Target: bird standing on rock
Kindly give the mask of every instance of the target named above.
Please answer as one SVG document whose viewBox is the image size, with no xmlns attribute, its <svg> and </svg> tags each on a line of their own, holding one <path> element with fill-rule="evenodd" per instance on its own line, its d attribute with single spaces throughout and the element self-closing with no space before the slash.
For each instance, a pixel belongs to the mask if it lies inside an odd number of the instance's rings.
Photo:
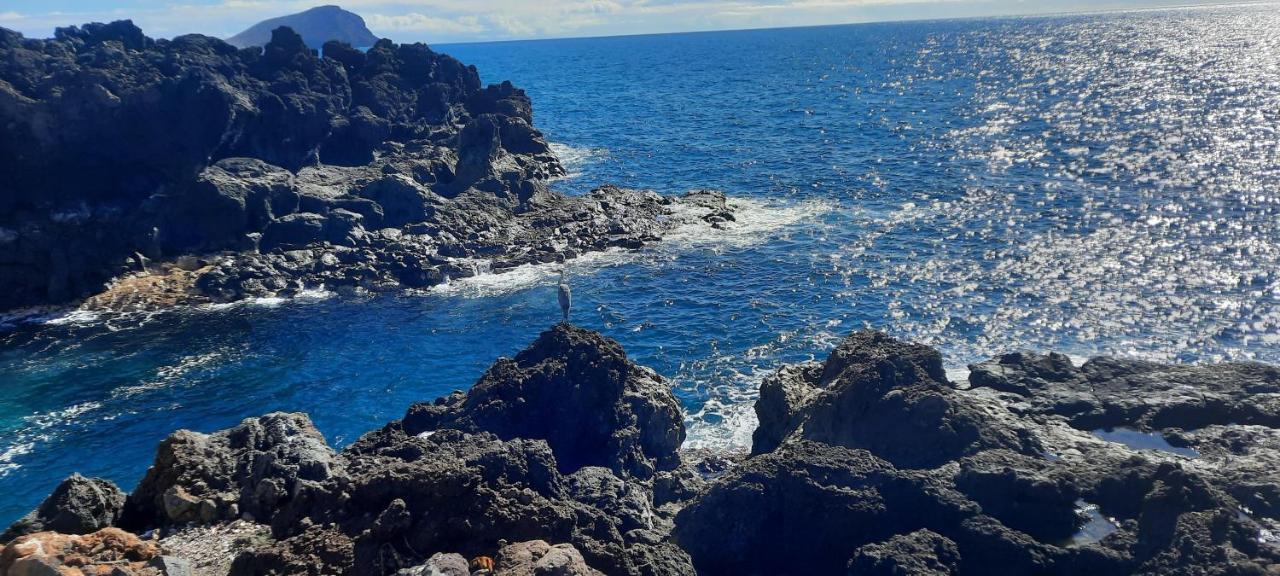
<svg viewBox="0 0 1280 576">
<path fill-rule="evenodd" d="M 560 269 L 560 279 L 558 289 L 558 300 L 562 313 L 564 322 L 568 322 L 572 301 L 571 289 L 568 283 L 565 269 Z"/>
</svg>

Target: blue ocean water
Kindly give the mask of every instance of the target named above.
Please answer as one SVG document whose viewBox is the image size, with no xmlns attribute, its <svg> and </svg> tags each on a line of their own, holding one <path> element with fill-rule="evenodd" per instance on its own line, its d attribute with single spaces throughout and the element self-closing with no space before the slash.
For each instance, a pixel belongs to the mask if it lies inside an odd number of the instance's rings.
<svg viewBox="0 0 1280 576">
<path fill-rule="evenodd" d="M 574 321 L 620 340 L 633 358 L 671 379 L 688 412 L 691 445 L 745 447 L 754 423 L 749 405 L 761 378 L 782 363 L 821 357 L 843 334 L 868 325 L 939 347 L 959 378 L 964 364 L 1017 348 L 1054 349 L 1077 355 L 1113 353 L 1184 362 L 1257 359 L 1280 363 L 1280 11 L 1273 4 L 1028 19 L 992 19 L 446 46 L 436 47 L 478 67 L 486 81 L 513 80 L 533 96 L 536 120 L 574 173 L 554 186 L 573 194 L 607 182 L 673 193 L 701 187 L 723 189 L 737 199 L 741 221 L 729 231 L 692 229 L 643 252 L 594 255 L 569 265 L 576 303 Z M 0 332 L 0 525 L 26 513 L 69 472 L 105 476 L 130 489 L 149 465 L 156 443 L 177 427 L 211 431 L 270 410 L 306 411 L 337 446 L 401 414 L 410 403 L 468 387 L 497 356 L 514 354 L 558 318 L 552 269 L 535 267 L 470 279 L 424 293 L 344 298 L 318 290 L 304 297 L 141 315 L 60 314 Z"/>
</svg>

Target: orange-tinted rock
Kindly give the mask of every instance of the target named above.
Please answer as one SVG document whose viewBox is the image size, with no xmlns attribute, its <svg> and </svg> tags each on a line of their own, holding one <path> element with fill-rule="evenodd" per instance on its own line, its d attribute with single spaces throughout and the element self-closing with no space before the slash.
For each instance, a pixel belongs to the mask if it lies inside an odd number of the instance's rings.
<svg viewBox="0 0 1280 576">
<path fill-rule="evenodd" d="M 9 576 L 77 576 L 111 574 L 117 569 L 136 576 L 161 576 L 162 572 L 148 563 L 161 553 L 154 543 L 141 540 L 135 535 L 116 528 L 106 528 L 87 535 L 70 535 L 53 532 L 40 532 L 18 538 L 0 550 L 0 573 Z"/>
</svg>

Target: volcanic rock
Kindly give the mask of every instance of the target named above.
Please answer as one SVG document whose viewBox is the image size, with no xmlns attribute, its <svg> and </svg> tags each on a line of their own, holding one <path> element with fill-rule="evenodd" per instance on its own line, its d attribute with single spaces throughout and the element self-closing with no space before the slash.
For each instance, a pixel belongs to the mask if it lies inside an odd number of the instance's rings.
<svg viewBox="0 0 1280 576">
<path fill-rule="evenodd" d="M 845 339 L 824 362 L 785 368 L 764 381 L 755 409 L 761 423 L 753 436 L 753 454 L 770 452 L 788 437 L 794 436 L 852 448 L 864 448 L 900 467 L 929 468 L 984 449 L 1005 448 L 1028 452 L 1033 450 L 1023 433 L 995 425 L 985 412 L 957 398 L 945 375 L 939 353 L 931 348 L 899 341 L 879 332 L 861 331 Z"/>
<path fill-rule="evenodd" d="M 670 470 L 679 464 L 678 449 L 684 439 L 683 416 L 667 382 L 653 371 L 630 362 L 619 344 L 599 334 L 562 323 L 541 334 L 531 346 L 512 359 L 499 359 L 469 391 L 411 407 L 402 422 L 410 435 L 447 428 L 469 431 L 486 431 L 503 438 L 544 439 L 551 448 L 561 471 L 571 473 L 585 466 L 603 466 L 624 477 L 650 478 L 657 470 Z"/>
<path fill-rule="evenodd" d="M 113 483 L 107 480 L 84 477 L 78 474 L 74 474 L 62 481 L 48 497 L 34 510 L 10 526 L 0 537 L 0 543 L 8 542 L 19 536 L 44 531 L 52 531 L 75 535 L 87 534 L 113 525 L 119 519 L 125 500 L 125 494 Z"/>
<path fill-rule="evenodd" d="M 127 500 L 121 524 L 139 529 L 191 522 L 231 521 L 244 515 L 266 522 L 305 485 L 327 480 L 335 473 L 338 464 L 323 437 L 304 414 L 273 413 L 260 417 L 247 419 L 234 428 L 209 434 L 180 430 L 161 442 L 154 463 Z"/>
</svg>

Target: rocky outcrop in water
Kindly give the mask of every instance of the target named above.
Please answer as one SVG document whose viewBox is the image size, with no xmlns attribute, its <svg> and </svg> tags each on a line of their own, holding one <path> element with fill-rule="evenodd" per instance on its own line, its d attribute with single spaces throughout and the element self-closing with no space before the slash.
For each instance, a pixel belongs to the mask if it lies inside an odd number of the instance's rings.
<svg viewBox="0 0 1280 576">
<path fill-rule="evenodd" d="M 155 464 L 131 495 L 119 525 L 166 534 L 152 554 L 225 549 L 235 560 L 198 562 L 236 574 L 390 575 L 461 574 L 993 574 L 1271 574 L 1280 569 L 1275 491 L 1279 435 L 1269 419 L 1275 369 L 1254 364 L 1184 367 L 1097 358 L 1078 368 L 1063 356 L 1019 353 L 974 366 L 968 387 L 947 382 L 937 351 L 874 332 L 853 333 L 824 362 L 784 367 L 766 381 L 756 407 L 761 420 L 753 455 L 696 461 L 697 453 L 677 451 L 684 432 L 678 405 L 664 379 L 628 360 L 620 345 L 598 334 L 563 324 L 550 329 L 515 357 L 497 361 L 469 391 L 411 407 L 405 415 L 335 454 L 301 414 L 272 414 L 211 435 L 179 432 L 161 444 Z M 29 542 L 73 538 L 50 531 L 22 537 L 0 554 L 0 564 L 37 551 Z M 1094 428 L 1099 413 L 1114 430 L 1131 429 L 1144 446 Z M 223 542 L 222 534 L 258 534 L 239 543 Z M 236 514 L 271 524 L 256 531 Z M 1223 421 L 1212 413 L 1247 417 L 1243 424 Z M 217 547 L 193 545 L 196 540 L 219 540 Z M 58 552 L 47 562 L 66 566 Z"/>
<path fill-rule="evenodd" d="M 635 247 L 660 237 L 671 215 L 686 205 L 716 223 L 732 217 L 721 197 L 700 195 L 681 200 L 605 187 L 588 198 L 569 198 L 548 191 L 546 181 L 565 172 L 533 124 L 532 105 L 525 93 L 508 83 L 482 87 L 476 70 L 420 44 L 398 45 L 384 39 L 365 51 L 331 41 L 317 54 L 290 28 L 276 28 L 266 46 L 238 49 L 218 39 L 195 35 L 155 41 L 128 21 L 59 29 L 53 39 L 37 40 L 0 28 L 0 123 L 6 126 L 0 145 L 0 309 L 72 300 L 101 291 L 111 279 L 144 272 L 188 254 L 205 258 L 198 276 L 176 291 L 196 302 L 292 292 L 321 283 L 367 289 L 429 286 L 489 267 L 499 270 L 525 263 L 559 261 L 606 247 Z"/>
</svg>

